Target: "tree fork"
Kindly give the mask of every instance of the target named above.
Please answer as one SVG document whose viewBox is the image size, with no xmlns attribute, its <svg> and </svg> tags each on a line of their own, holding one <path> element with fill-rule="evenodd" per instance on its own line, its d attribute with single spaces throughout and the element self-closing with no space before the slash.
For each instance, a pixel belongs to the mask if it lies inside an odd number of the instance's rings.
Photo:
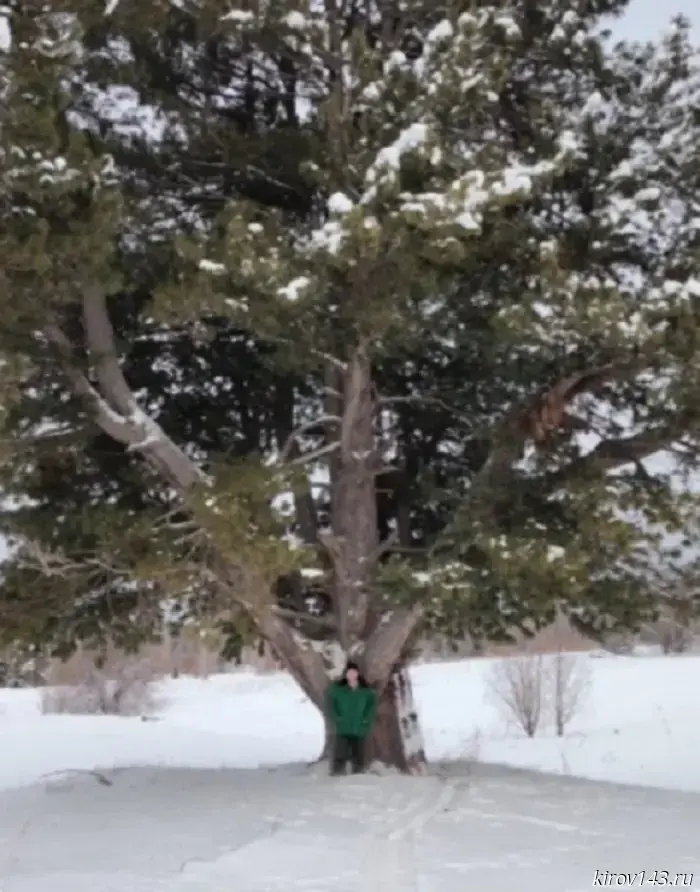
<svg viewBox="0 0 700 892">
<path fill-rule="evenodd" d="M 361 658 L 368 677 L 379 695 L 378 717 L 369 748 L 372 757 L 402 770 L 415 770 L 415 765 L 424 761 L 423 748 L 414 746 L 418 719 L 411 705 L 410 679 L 405 668 L 399 668 L 401 656 L 420 619 L 420 610 L 397 610 L 384 615 L 365 641 L 367 619 L 370 607 L 372 562 L 377 560 L 378 533 L 375 476 L 373 471 L 374 445 L 373 417 L 375 408 L 369 357 L 358 347 L 343 376 L 343 409 L 339 460 L 334 469 L 339 476 L 333 510 L 336 547 L 333 552 L 337 585 L 335 596 L 341 646 Z M 47 326 L 46 337 L 56 350 L 76 396 L 83 401 L 102 430 L 131 450 L 138 451 L 164 478 L 184 494 L 203 479 L 201 471 L 156 422 L 141 411 L 119 365 L 104 293 L 96 286 L 83 290 L 83 315 L 89 354 L 96 370 L 99 390 L 94 387 L 74 360 L 71 345 L 58 326 Z M 254 619 L 263 637 L 271 644 L 285 668 L 325 716 L 326 689 L 329 681 L 321 656 L 270 606 L 250 600 L 255 581 L 248 578 L 246 568 L 236 566 L 218 553 L 213 570 L 216 579 Z"/>
</svg>

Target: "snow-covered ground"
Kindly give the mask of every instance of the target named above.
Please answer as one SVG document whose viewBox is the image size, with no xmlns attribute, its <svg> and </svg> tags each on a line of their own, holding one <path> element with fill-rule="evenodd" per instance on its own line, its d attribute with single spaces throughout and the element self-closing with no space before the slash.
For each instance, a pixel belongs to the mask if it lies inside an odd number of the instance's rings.
<svg viewBox="0 0 700 892">
<path fill-rule="evenodd" d="M 490 692 L 494 660 L 478 660 L 418 665 L 412 673 L 430 761 L 475 760 L 599 780 L 700 792 L 700 656 L 655 656 L 617 657 L 599 654 L 576 657 L 582 669 L 587 663 L 591 686 L 563 739 L 555 736 L 550 722 L 544 721 L 535 739 L 529 739 L 507 723 Z M 0 788 L 35 783 L 48 774 L 67 770 L 141 765 L 198 768 L 251 768 L 315 760 L 322 743 L 321 717 L 288 676 L 241 671 L 204 680 L 184 678 L 163 685 L 158 721 L 111 717 L 41 716 L 36 690 L 0 690 L 0 753 L 9 754 L 0 760 Z"/>
<path fill-rule="evenodd" d="M 305 764 L 316 757 L 322 739 L 320 718 L 287 677 L 240 672 L 203 681 L 185 678 L 164 684 L 159 721 L 104 717 L 41 716 L 35 691 L 5 691 L 0 696 L 0 855 L 0 892 L 315 892 L 457 892 L 480 888 L 500 892 L 515 884 L 525 892 L 576 892 L 593 887 L 596 870 L 620 873 L 648 872 L 693 873 L 700 888 L 700 744 L 699 657 L 581 657 L 591 671 L 591 691 L 564 738 L 557 738 L 548 724 L 532 741 L 505 724 L 488 691 L 492 660 L 418 666 L 413 677 L 434 775 L 428 778 L 376 777 L 332 779 Z M 577 777 L 637 786 L 622 787 L 581 781 Z M 536 769 L 547 776 L 495 766 Z"/>
</svg>

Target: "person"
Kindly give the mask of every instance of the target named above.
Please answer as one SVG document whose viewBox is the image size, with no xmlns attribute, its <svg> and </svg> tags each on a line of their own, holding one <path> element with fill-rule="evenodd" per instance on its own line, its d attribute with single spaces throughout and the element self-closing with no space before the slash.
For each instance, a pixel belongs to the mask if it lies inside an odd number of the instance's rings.
<svg viewBox="0 0 700 892">
<path fill-rule="evenodd" d="M 349 762 L 353 773 L 363 772 L 365 765 L 365 741 L 372 728 L 376 711 L 376 694 L 369 686 L 361 674 L 357 663 L 349 660 L 340 679 L 330 685 L 328 696 L 328 712 L 335 731 L 334 747 L 331 759 L 331 773 L 335 775 L 346 773 Z"/>
</svg>

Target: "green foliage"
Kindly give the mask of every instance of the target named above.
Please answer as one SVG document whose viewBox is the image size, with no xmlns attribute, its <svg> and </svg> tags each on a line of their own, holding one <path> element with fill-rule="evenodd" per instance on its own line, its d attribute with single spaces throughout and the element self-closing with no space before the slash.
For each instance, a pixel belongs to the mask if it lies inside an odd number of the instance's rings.
<svg viewBox="0 0 700 892">
<path fill-rule="evenodd" d="M 252 456 L 237 462 L 225 461 L 214 462 L 211 469 L 212 483 L 199 489 L 186 501 L 195 526 L 214 542 L 221 553 L 235 555 L 237 560 L 260 576 L 270 593 L 279 577 L 303 565 L 305 554 L 292 552 L 284 538 L 285 528 L 272 506 L 280 490 L 289 487 L 288 475 L 276 472 L 260 462 L 259 457 Z"/>
<path fill-rule="evenodd" d="M 401 529 L 400 551 L 375 568 L 378 590 L 388 603 L 423 601 L 430 629 L 500 637 L 514 628 L 534 630 L 562 606 L 585 624 L 635 625 L 653 609 L 649 567 L 660 556 L 660 530 L 684 530 L 695 503 L 673 489 L 668 474 L 643 469 L 647 457 L 673 444 L 689 474 L 696 466 L 700 367 L 697 361 L 700 153 L 698 122 L 688 113 L 700 96 L 697 59 L 682 21 L 660 47 L 606 46 L 598 35 L 599 15 L 620 12 L 624 3 L 408 3 L 405 20 L 331 21 L 325 8 L 284 0 L 233 17 L 214 0 L 188 5 L 121 0 L 107 17 L 101 0 L 67 0 L 61 11 L 31 2 L 12 14 L 13 44 L 2 64 L 7 96 L 0 146 L 3 186 L 0 268 L 3 427 L 0 479 L 8 499 L 2 528 L 21 545 L 5 573 L 1 611 L 7 634 L 66 644 L 117 629 L 127 643 L 158 632 L 163 602 L 181 601 L 189 615 L 205 614 L 225 621 L 233 648 L 251 636 L 205 574 L 212 544 L 253 568 L 265 585 L 317 558 L 315 549 L 290 549 L 290 523 L 275 507 L 279 492 L 293 492 L 298 516 L 311 487 L 313 523 L 328 528 L 331 499 L 318 474 L 329 469 L 328 376 L 362 344 L 371 357 L 377 400 L 377 430 L 379 533 Z M 95 282 L 108 292 L 122 364 L 141 405 L 203 465 L 212 482 L 183 505 L 138 459 L 94 432 L 90 416 L 73 399 L 43 332 L 47 324 L 60 325 L 83 365 L 85 344 L 76 305 L 82 289 Z M 524 422 L 543 425 L 542 395 L 579 373 L 614 368 L 548 408 L 559 415 L 542 436 Z M 273 463 L 299 424 L 306 428 L 301 447 L 322 457 L 292 470 Z M 507 446 L 508 458 L 485 483 L 486 473 Z"/>
</svg>

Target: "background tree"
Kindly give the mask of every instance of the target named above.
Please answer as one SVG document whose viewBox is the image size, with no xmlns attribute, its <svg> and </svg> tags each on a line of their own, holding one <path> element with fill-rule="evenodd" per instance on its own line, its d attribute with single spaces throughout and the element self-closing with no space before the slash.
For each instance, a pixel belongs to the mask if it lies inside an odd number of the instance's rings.
<svg viewBox="0 0 700 892">
<path fill-rule="evenodd" d="M 332 6 L 316 11 L 283 2 L 261 12 L 222 16 L 219 3 L 144 8 L 122 0 L 107 16 L 96 2 L 13 12 L 3 144 L 6 392 L 7 488 L 26 502 L 8 512 L 8 529 L 44 547 L 22 549 L 5 579 L 6 602 L 22 620 L 41 616 L 25 598 L 27 555 L 45 578 L 55 567 L 79 588 L 61 587 L 55 615 L 69 639 L 98 602 L 100 619 L 146 630 L 166 597 L 182 596 L 224 619 L 247 617 L 319 706 L 329 671 L 346 652 L 358 656 L 383 695 L 374 751 L 395 764 L 419 763 L 410 707 L 399 713 L 391 673 L 406 657 L 421 625 L 492 636 L 514 627 L 534 629 L 562 606 L 586 626 L 636 623 L 651 607 L 643 572 L 657 538 L 638 516 L 682 528 L 689 505 L 640 463 L 670 446 L 695 462 L 695 308 L 697 125 L 689 114 L 697 84 L 684 25 L 659 49 L 623 46 L 609 52 L 594 32 L 600 16 L 624 5 L 513 4 L 469 10 L 412 4 L 399 16 Z M 297 567 L 321 572 L 331 609 L 321 612 L 281 606 L 279 579 Z M 75 512 L 42 529 L 36 509 L 73 479 Z M 64 465 L 47 473 L 33 458 L 59 437 Z M 76 444 L 85 424 L 102 432 L 83 453 Z M 241 443 L 240 451 L 210 434 L 215 425 Z M 200 425 L 206 398 L 222 410 Z M 155 375 L 138 368 L 144 353 L 154 357 Z M 282 492 L 291 493 L 292 516 L 280 506 Z M 60 634 L 41 619 L 34 634 Z M 47 411 L 63 425 L 47 429 Z"/>
</svg>

